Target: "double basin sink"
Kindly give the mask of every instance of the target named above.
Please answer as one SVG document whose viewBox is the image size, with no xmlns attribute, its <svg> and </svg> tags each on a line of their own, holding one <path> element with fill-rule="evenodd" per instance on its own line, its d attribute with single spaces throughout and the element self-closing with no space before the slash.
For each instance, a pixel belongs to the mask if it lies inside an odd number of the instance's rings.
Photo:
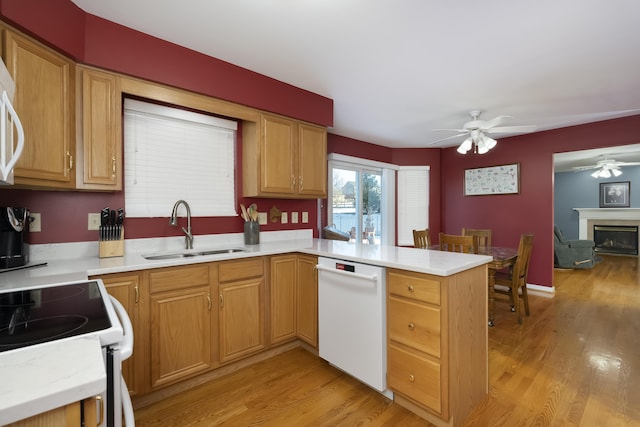
<svg viewBox="0 0 640 427">
<path fill-rule="evenodd" d="M 240 252 L 244 252 L 246 249 L 238 248 L 226 248 L 222 249 L 215 249 L 198 251 L 188 252 L 169 252 L 155 253 L 144 255 L 142 255 L 144 259 L 151 260 L 165 260 L 172 259 L 189 258 L 212 255 L 218 255 L 234 253 Z"/>
</svg>

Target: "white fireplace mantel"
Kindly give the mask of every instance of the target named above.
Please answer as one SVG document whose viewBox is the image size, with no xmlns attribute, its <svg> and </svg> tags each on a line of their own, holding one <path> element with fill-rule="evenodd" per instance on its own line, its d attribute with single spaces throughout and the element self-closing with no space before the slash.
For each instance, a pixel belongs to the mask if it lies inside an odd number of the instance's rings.
<svg viewBox="0 0 640 427">
<path fill-rule="evenodd" d="M 604 221 L 636 221 L 640 222 L 640 208 L 572 208 L 579 213 L 579 239 L 588 239 L 590 234 L 589 232 L 588 225 L 589 221 L 599 220 Z"/>
</svg>

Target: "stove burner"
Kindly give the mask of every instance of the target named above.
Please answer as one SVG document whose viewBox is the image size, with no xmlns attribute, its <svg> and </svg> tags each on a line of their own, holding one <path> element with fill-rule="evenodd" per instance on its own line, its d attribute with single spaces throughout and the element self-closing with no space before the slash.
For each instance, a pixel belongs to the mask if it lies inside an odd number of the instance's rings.
<svg viewBox="0 0 640 427">
<path fill-rule="evenodd" d="M 98 283 L 89 281 L 70 284 L 33 289 L 19 290 L 0 293 L 0 352 L 68 337 L 100 331 L 111 327 Z"/>
<path fill-rule="evenodd" d="M 4 349 L 13 348 L 36 344 L 42 342 L 53 340 L 65 336 L 70 336 L 74 331 L 79 329 L 88 323 L 88 317 L 77 315 L 62 315 L 29 320 L 25 320 L 5 328 L 0 329 L 0 349 Z M 42 323 L 47 325 L 48 334 L 46 338 L 42 338 L 39 334 L 38 328 Z"/>
</svg>

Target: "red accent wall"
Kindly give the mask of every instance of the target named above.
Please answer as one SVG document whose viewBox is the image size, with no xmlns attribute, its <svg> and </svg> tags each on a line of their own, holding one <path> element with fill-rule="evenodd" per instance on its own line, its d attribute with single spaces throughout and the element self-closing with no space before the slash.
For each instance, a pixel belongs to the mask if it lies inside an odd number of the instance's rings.
<svg viewBox="0 0 640 427">
<path fill-rule="evenodd" d="M 0 0 L 0 15 L 2 20 L 29 34 L 78 62 L 185 89 L 325 126 L 333 125 L 333 100 L 225 62 L 127 28 L 85 13 L 69 0 Z M 0 188 L 0 206 L 24 206 L 42 214 L 42 232 L 27 234 L 27 241 L 33 244 L 97 240 L 97 231 L 87 231 L 87 214 L 106 206 L 116 208 L 124 206 L 124 192 L 107 193 L 21 190 Z M 285 212 L 309 212 L 309 223 L 285 224 L 268 223 L 260 228 L 264 231 L 290 229 L 317 228 L 317 204 L 315 200 L 248 199 L 238 196 L 237 204 L 257 203 L 259 210 L 267 212 L 274 206 Z M 172 206 L 167 206 L 167 218 L 126 218 L 126 238 L 159 237 L 181 235 L 181 229 L 167 225 Z M 240 218 L 193 218 L 194 235 L 242 232 L 243 224 Z M 242 194 L 241 171 L 237 170 L 237 194 Z M 238 159 L 242 155 L 238 146 Z"/>
<path fill-rule="evenodd" d="M 463 156 L 453 148 L 442 150 L 442 230 L 448 233 L 460 233 L 462 227 L 492 228 L 492 245 L 516 247 L 522 233 L 531 232 L 535 234 L 528 283 L 552 287 L 553 277 L 553 153 L 639 143 L 640 115 L 629 117 L 502 139 L 495 148 L 485 155 L 468 154 Z M 485 167 L 512 163 L 520 163 L 520 194 L 511 195 L 464 196 L 463 189 L 464 170 L 470 168 Z"/>
</svg>

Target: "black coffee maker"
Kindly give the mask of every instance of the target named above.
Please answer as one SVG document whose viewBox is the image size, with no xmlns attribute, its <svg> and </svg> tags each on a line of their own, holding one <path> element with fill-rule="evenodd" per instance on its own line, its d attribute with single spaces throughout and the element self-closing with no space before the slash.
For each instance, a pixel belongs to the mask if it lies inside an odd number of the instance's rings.
<svg viewBox="0 0 640 427">
<path fill-rule="evenodd" d="M 28 224 L 28 220 L 29 214 L 27 208 L 21 207 L 0 207 L 0 269 L 18 267 L 26 264 L 28 260 L 24 248 L 24 231 Z"/>
</svg>

